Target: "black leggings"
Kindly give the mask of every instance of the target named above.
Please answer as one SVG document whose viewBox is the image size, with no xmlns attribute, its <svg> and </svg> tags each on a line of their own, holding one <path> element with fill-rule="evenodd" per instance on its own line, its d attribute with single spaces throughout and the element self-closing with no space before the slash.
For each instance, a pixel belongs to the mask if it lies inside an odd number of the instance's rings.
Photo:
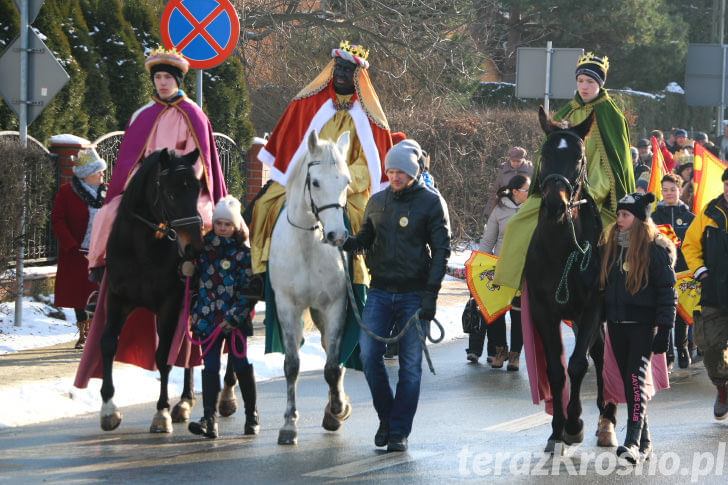
<svg viewBox="0 0 728 485">
<path fill-rule="evenodd" d="M 645 374 L 652 352 L 652 346 L 656 331 L 656 327 L 648 324 L 632 323 L 616 323 L 608 320 L 607 327 L 612 348 L 623 381 L 628 413 L 628 422 L 638 422 L 645 416 L 646 404 L 644 385 Z"/>
</svg>

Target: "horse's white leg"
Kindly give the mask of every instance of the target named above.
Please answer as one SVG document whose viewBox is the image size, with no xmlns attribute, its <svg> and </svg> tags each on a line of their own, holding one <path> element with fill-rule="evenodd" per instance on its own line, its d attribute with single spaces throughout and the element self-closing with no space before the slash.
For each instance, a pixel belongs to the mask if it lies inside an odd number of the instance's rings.
<svg viewBox="0 0 728 485">
<path fill-rule="evenodd" d="M 287 385 L 287 404 L 284 416 L 284 424 L 279 432 L 278 445 L 297 444 L 297 426 L 298 414 L 295 402 L 296 388 L 300 365 L 299 354 L 299 347 L 302 337 L 302 328 L 300 324 L 301 312 L 284 302 L 277 295 L 276 300 L 279 322 L 285 349 L 284 369 Z"/>
<path fill-rule="evenodd" d="M 339 429 L 343 421 L 351 415 L 351 406 L 343 388 L 343 381 L 345 370 L 340 364 L 341 360 L 342 344 L 346 315 L 346 305 L 345 294 L 338 298 L 327 308 L 321 311 L 311 310 L 314 320 L 318 322 L 321 329 L 326 329 L 322 333 L 327 351 L 327 358 L 324 370 L 324 376 L 329 386 L 329 402 L 325 409 L 322 426 L 329 431 L 335 431 Z"/>
</svg>

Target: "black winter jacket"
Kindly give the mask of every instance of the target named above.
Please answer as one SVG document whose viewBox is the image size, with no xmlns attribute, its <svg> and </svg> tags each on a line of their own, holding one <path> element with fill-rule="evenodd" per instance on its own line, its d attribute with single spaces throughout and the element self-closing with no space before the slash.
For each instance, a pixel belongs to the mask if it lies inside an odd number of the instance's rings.
<svg viewBox="0 0 728 485">
<path fill-rule="evenodd" d="M 666 224 L 670 224 L 673 228 L 678 238 L 682 241 L 689 226 L 695 216 L 684 202 L 679 201 L 677 206 L 666 206 L 662 200 L 657 205 L 655 210 L 652 214 L 652 219 L 656 225 Z M 688 269 L 687 264 L 680 248 L 678 248 L 677 255 L 677 261 L 675 267 L 675 271 L 684 271 Z"/>
<path fill-rule="evenodd" d="M 615 262 L 610 271 L 604 293 L 604 300 L 607 320 L 615 322 L 636 322 L 667 327 L 672 327 L 675 319 L 677 296 L 674 286 L 676 279 L 673 267 L 675 259 L 675 252 L 674 245 L 663 236 L 659 235 L 651 244 L 647 286 L 641 289 L 632 296 L 626 289 L 625 273 L 621 264 Z M 618 247 L 616 251 L 622 251 L 622 262 L 626 259 L 627 248 Z"/>
<path fill-rule="evenodd" d="M 725 198 L 721 195 L 709 202 L 705 210 L 705 215 L 717 223 L 718 227 L 706 226 L 703 232 L 701 240 L 704 264 L 708 271 L 708 276 L 702 279 L 701 305 L 718 307 L 722 309 L 728 309 L 728 228 L 726 222 Z"/>
<path fill-rule="evenodd" d="M 372 196 L 367 204 L 359 232 L 347 240 L 346 250 L 366 250 L 366 262 L 372 277 L 371 286 L 392 293 L 401 293 L 422 290 L 438 292 L 445 273 L 450 251 L 450 230 L 447 206 L 437 190 L 427 187 L 418 176 L 413 185 L 396 193 L 390 187 Z"/>
</svg>

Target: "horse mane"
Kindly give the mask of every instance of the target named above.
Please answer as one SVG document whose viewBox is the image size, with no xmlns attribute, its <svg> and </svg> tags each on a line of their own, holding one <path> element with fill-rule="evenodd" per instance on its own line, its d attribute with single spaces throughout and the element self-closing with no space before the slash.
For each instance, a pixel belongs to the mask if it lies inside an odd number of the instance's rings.
<svg viewBox="0 0 728 485">
<path fill-rule="evenodd" d="M 129 212 L 134 212 L 138 203 L 144 200 L 148 180 L 152 177 L 158 177 L 158 170 L 160 163 L 160 156 L 163 150 L 157 150 L 141 161 L 140 167 L 133 176 L 124 192 L 119 208 L 120 211 Z"/>
</svg>

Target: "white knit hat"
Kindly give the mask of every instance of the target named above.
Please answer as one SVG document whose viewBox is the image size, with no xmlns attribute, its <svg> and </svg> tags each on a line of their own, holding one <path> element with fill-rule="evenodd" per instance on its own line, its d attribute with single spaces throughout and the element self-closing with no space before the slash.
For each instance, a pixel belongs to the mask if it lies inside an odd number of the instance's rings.
<svg viewBox="0 0 728 485">
<path fill-rule="evenodd" d="M 227 195 L 219 200 L 216 205 L 213 213 L 212 220 L 213 224 L 218 219 L 225 219 L 231 221 L 238 231 L 242 230 L 242 226 L 243 222 L 241 214 L 241 204 L 236 198 L 231 195 Z"/>
<path fill-rule="evenodd" d="M 94 147 L 89 147 L 79 151 L 77 155 L 71 158 L 73 166 L 72 170 L 75 176 L 80 179 L 84 179 L 97 172 L 106 170 L 107 166 L 106 162 L 102 159 Z"/>
</svg>

